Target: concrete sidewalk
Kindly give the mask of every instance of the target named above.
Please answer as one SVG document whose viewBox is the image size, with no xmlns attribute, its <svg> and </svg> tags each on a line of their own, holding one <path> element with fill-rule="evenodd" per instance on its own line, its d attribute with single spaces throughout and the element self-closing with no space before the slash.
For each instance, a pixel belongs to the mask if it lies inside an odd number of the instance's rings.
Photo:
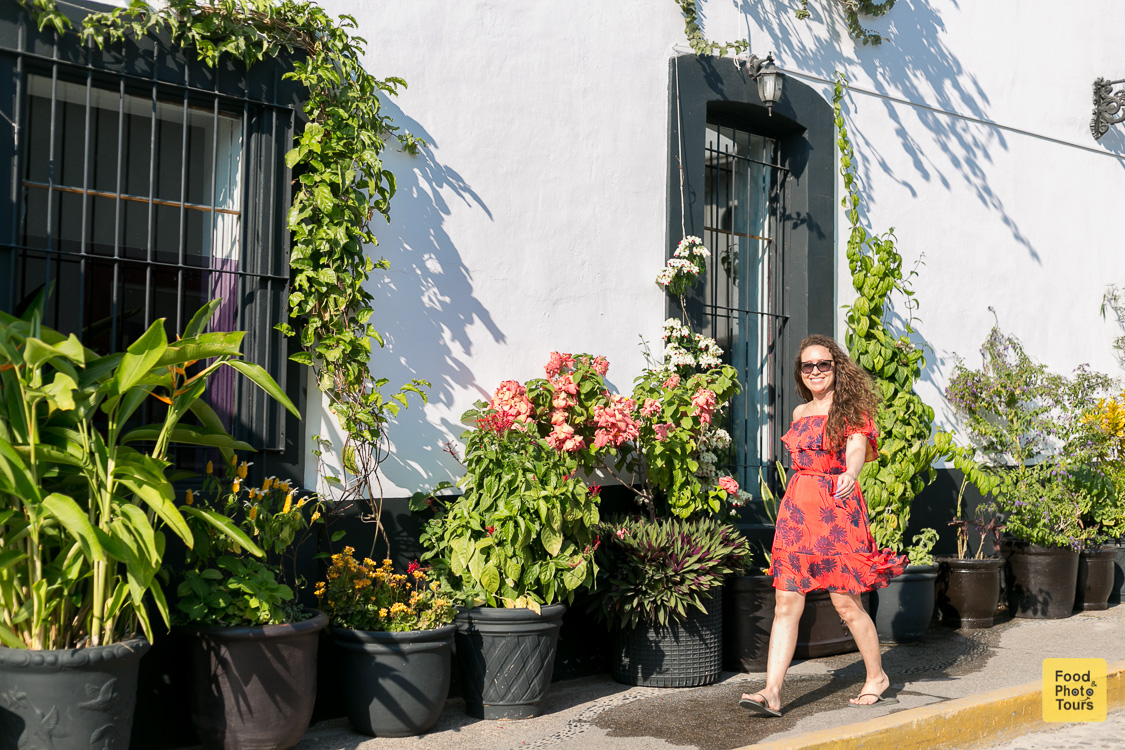
<svg viewBox="0 0 1125 750">
<path fill-rule="evenodd" d="M 1125 709 L 1125 605 L 1104 611 L 1078 614 L 1061 620 L 1012 620 L 985 630 L 955 631 L 935 625 L 920 643 L 883 646 L 884 666 L 898 690 L 899 704 L 856 708 L 847 703 L 863 682 L 864 671 L 858 653 L 794 663 L 783 698 L 785 715 L 779 719 L 761 718 L 736 705 L 742 691 L 752 692 L 764 683 L 764 674 L 725 674 L 718 684 L 692 689 L 629 688 L 602 676 L 555 683 L 543 717 L 519 721 L 481 721 L 465 716 L 460 699 L 450 699 L 437 725 L 425 736 L 397 739 L 368 738 L 353 733 L 344 719 L 314 725 L 296 750 L 506 750 L 518 748 L 549 748 L 561 750 L 660 750 L 677 747 L 704 750 L 731 750 L 753 745 L 777 749 L 806 747 L 867 748 L 993 747 L 1051 727 L 1040 720 L 1039 688 L 1043 659 L 1055 657 L 1093 657 L 1106 659 L 1119 676 L 1111 679 L 1110 711 Z"/>
</svg>

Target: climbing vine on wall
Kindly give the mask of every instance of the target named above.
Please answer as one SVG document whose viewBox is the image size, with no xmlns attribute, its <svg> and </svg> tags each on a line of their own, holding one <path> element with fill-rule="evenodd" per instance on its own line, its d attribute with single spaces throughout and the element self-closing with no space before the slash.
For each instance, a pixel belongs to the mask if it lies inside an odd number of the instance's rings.
<svg viewBox="0 0 1125 750">
<path fill-rule="evenodd" d="M 749 40 L 741 40 L 725 43 L 710 42 L 703 33 L 699 17 L 698 0 L 674 0 L 681 8 L 685 24 L 685 34 L 693 51 L 699 55 L 724 55 L 731 51 L 738 55 L 749 51 Z M 875 17 L 883 16 L 892 9 L 897 0 L 885 0 L 881 3 L 870 0 L 832 0 L 841 6 L 844 12 L 845 23 L 851 36 L 864 45 L 877 46 L 884 40 L 882 36 L 863 27 L 860 21 L 860 15 Z M 811 12 L 808 8 L 808 0 L 799 0 L 800 6 L 794 13 L 799 20 L 806 20 L 811 17 Z"/>
<path fill-rule="evenodd" d="M 870 233 L 860 225 L 860 196 L 853 151 L 841 106 L 847 80 L 838 73 L 833 98 L 841 174 L 846 194 L 842 200 L 850 227 L 846 255 L 856 298 L 847 309 L 845 343 L 851 357 L 873 376 L 882 405 L 876 421 L 881 441 L 878 460 L 865 465 L 859 479 L 869 510 L 872 532 L 878 545 L 902 552 L 913 499 L 937 476 L 933 463 L 943 457 L 952 459 L 955 449 L 950 434 L 939 431 L 931 438 L 934 413 L 913 390 L 925 365 L 924 351 L 911 340 L 913 313 L 917 306 L 909 283 L 916 271 L 904 272 L 892 229 L 881 236 Z M 910 318 L 902 323 L 903 332 L 895 335 L 887 324 L 890 296 L 896 292 L 902 296 Z"/>
<path fill-rule="evenodd" d="M 371 518 L 378 522 L 378 465 L 384 454 L 386 422 L 406 405 L 409 392 L 424 398 L 428 382 L 415 379 L 391 394 L 383 390 L 388 382 L 369 373 L 373 342 L 384 343 L 373 323 L 373 295 L 364 287 L 373 270 L 389 268 L 386 259 L 372 259 L 368 249 L 378 244 L 369 223 L 378 215 L 389 221 L 390 201 L 395 192 L 395 177 L 380 160 L 390 138 L 409 154 L 426 144 L 396 127 L 380 109 L 380 96 L 395 94 L 407 84 L 399 78 L 376 79 L 361 64 L 365 41 L 353 34 L 357 24 L 351 16 L 331 17 L 320 6 L 301 0 L 169 0 L 159 8 L 134 0 L 126 7 L 86 16 L 79 33 L 98 47 L 154 33 L 166 33 L 178 47 L 194 49 L 201 61 L 213 67 L 226 55 L 248 66 L 287 53 L 296 53 L 290 77 L 302 84 L 308 94 L 303 106 L 306 123 L 285 159 L 296 178 L 288 225 L 291 236 L 289 318 L 278 329 L 299 339 L 302 350 L 292 358 L 310 367 L 348 439 L 340 452 L 344 466 L 342 478 L 326 472 L 325 479 L 338 490 L 338 499 L 373 499 Z M 71 29 L 71 21 L 57 9 L 56 0 L 20 0 L 35 16 L 40 30 L 50 26 L 61 35 Z M 320 441 L 316 455 L 321 456 L 327 441 Z"/>
</svg>

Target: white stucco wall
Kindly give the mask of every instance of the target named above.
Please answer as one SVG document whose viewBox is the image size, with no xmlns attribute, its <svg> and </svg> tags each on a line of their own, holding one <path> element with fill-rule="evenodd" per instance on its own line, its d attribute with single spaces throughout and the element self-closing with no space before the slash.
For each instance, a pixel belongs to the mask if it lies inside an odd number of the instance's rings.
<svg viewBox="0 0 1125 750">
<path fill-rule="evenodd" d="M 323 0 L 328 11 L 353 13 L 370 44 L 366 62 L 375 75 L 404 77 L 411 87 L 389 105 L 396 120 L 432 144 L 421 157 L 387 154 L 400 182 L 389 226 L 375 229 L 392 270 L 373 282 L 388 346 L 374 358 L 373 369 L 396 384 L 414 376 L 433 381 L 429 406 L 404 411 L 392 431 L 394 452 L 383 468 L 386 495 L 402 495 L 458 474 L 441 443 L 460 434 L 459 414 L 503 380 L 536 377 L 551 350 L 598 352 L 611 358 L 611 381 L 625 390 L 644 364 L 637 335 L 658 341 L 665 299 L 651 282 L 665 255 L 667 61 L 684 42 L 682 19 L 672 0 L 618 0 L 593 6 L 558 0 L 525 3 L 388 0 L 375 4 Z M 867 22 L 888 37 L 880 48 L 856 46 L 846 33 L 839 10 L 814 1 L 812 21 L 797 21 L 788 3 L 741 4 L 707 0 L 701 3 L 707 34 L 718 41 L 748 35 L 756 54 L 773 51 L 783 69 L 826 80 L 841 69 L 857 88 L 1033 133 L 1028 135 L 855 91 L 847 96 L 847 117 L 860 162 L 867 226 L 881 232 L 894 226 L 907 267 L 924 258 L 913 284 L 920 304 L 918 330 L 933 351 L 919 392 L 949 425 L 941 392 L 958 354 L 974 365 L 995 311 L 1004 329 L 1022 339 L 1030 353 L 1059 371 L 1084 363 L 1117 374 L 1109 344 L 1116 330 L 1097 313 L 1106 283 L 1125 281 L 1116 216 L 1125 192 L 1125 128 L 1117 127 L 1098 144 L 1089 135 L 1093 79 L 1125 77 L 1116 33 L 1125 21 L 1125 4 L 1106 0 L 1073 5 L 1063 14 L 1054 3 L 899 2 L 887 17 Z M 845 272 L 838 277 L 838 302 L 853 299 Z M 323 412 L 309 412 L 311 431 L 326 430 Z M 828 99 L 831 87 L 811 81 Z"/>
</svg>

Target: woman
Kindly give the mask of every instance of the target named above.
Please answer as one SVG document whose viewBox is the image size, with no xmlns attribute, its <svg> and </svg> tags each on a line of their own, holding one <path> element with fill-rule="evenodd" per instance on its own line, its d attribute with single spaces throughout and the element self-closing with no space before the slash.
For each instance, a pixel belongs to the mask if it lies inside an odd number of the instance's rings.
<svg viewBox="0 0 1125 750">
<path fill-rule="evenodd" d="M 908 562 L 904 556 L 876 549 L 867 521 L 867 508 L 856 480 L 865 462 L 876 459 L 876 433 L 873 421 L 876 405 L 869 377 L 827 336 L 811 335 L 801 343 L 794 369 L 798 395 L 805 401 L 794 409 L 791 428 L 782 439 L 791 454 L 793 473 L 778 512 L 771 562 L 776 601 L 768 655 L 766 688 L 756 694 L 743 694 L 740 705 L 762 715 L 781 716 L 781 687 L 795 648 L 798 626 L 808 591 L 828 589 L 833 605 L 852 633 L 866 667 L 866 680 L 858 696 L 849 700 L 856 707 L 897 701 L 883 695 L 891 683 L 882 668 L 878 638 L 874 624 L 860 602 L 860 593 L 885 586 L 890 578 L 900 575 Z"/>
</svg>

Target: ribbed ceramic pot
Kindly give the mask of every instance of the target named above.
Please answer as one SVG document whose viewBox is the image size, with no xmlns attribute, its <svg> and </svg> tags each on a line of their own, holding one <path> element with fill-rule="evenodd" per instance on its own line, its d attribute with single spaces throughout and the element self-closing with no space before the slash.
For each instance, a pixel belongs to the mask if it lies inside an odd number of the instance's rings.
<svg viewBox="0 0 1125 750">
<path fill-rule="evenodd" d="M 907 565 L 903 574 L 890 579 L 887 586 L 871 592 L 873 616 L 879 638 L 883 642 L 902 643 L 920 640 L 924 635 L 932 620 L 935 604 L 935 583 L 938 573 L 938 565 Z"/>
<path fill-rule="evenodd" d="M 672 620 L 665 625 L 641 623 L 630 629 L 613 631 L 611 643 L 610 671 L 613 678 L 623 684 L 653 687 L 692 687 L 710 684 L 719 678 L 722 666 L 723 600 L 721 588 L 717 586 L 700 599 L 707 612 L 690 607 L 684 620 Z"/>
<path fill-rule="evenodd" d="M 403 737 L 421 734 L 428 730 L 440 715 L 448 695 L 451 677 L 451 663 L 455 626 L 451 624 L 436 629 L 404 632 L 376 632 L 333 627 L 331 633 L 335 647 L 349 722 L 358 732 L 377 737 Z"/>
<path fill-rule="evenodd" d="M 29 650 L 0 647 L 0 747 L 4 750 L 49 748 L 53 750 L 128 750 L 137 691 L 137 676 L 140 659 L 151 646 L 146 639 L 136 638 L 105 646 L 60 650 Z"/>
<path fill-rule="evenodd" d="M 1077 551 L 1062 547 L 1045 547 L 1009 539 L 1001 540 L 1001 554 L 1004 559 L 1009 608 L 1015 617 L 1038 619 L 1056 619 L 1069 616 L 1073 610 L 1078 572 L 1079 556 Z"/>
<path fill-rule="evenodd" d="M 542 606 L 540 615 L 527 608 L 494 608 L 484 607 L 459 610 L 456 619 L 455 646 L 466 710 L 470 716 L 486 719 L 524 719 L 540 715 L 549 690 L 565 604 Z"/>
<path fill-rule="evenodd" d="M 1002 569 L 1005 562 L 1000 558 L 969 559 L 956 557 L 938 558 L 939 571 L 935 586 L 936 602 L 943 624 L 956 628 L 987 628 L 992 626 L 999 601 Z"/>
<path fill-rule="evenodd" d="M 1114 586 L 1115 572 L 1115 559 L 1118 551 L 1115 546 L 1108 545 L 1080 551 L 1076 587 L 1075 610 L 1094 611 L 1107 609 L 1109 596 Z"/>
<path fill-rule="evenodd" d="M 327 617 L 317 610 L 312 618 L 297 623 L 251 627 L 196 627 L 183 630 L 190 636 L 192 655 L 191 715 L 200 741 L 207 750 L 287 750 L 298 743 L 309 726 L 316 698 L 317 657 L 319 635 L 328 623 Z"/>
</svg>

